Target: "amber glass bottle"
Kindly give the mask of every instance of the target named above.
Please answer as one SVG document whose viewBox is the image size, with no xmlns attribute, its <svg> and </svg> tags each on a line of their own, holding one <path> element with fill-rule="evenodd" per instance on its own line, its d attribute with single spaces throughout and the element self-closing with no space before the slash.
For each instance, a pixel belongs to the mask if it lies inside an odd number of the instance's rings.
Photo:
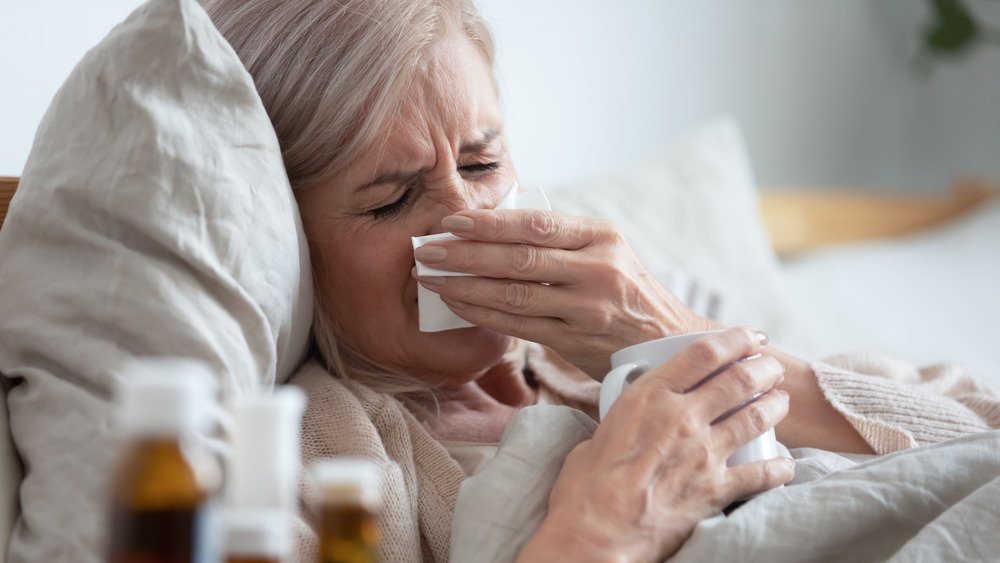
<svg viewBox="0 0 1000 563">
<path fill-rule="evenodd" d="M 321 494 L 321 502 L 319 522 L 319 563 L 368 563 L 378 561 L 377 549 L 381 536 L 378 520 L 381 490 L 381 476 L 376 465 L 366 460 L 356 459 L 331 459 L 319 462 L 313 466 L 313 473 Z"/>
<path fill-rule="evenodd" d="M 110 540 L 107 560 L 112 563 L 169 563 L 208 562 L 211 557 L 209 500 L 219 481 L 219 473 L 213 457 L 198 439 L 198 432 L 205 430 L 210 420 L 206 407 L 211 404 L 211 378 L 200 364 L 179 360 L 152 359 L 130 364 L 124 374 L 118 394 L 119 420 L 125 444 L 123 456 L 112 484 L 112 508 L 109 532 Z"/>
</svg>

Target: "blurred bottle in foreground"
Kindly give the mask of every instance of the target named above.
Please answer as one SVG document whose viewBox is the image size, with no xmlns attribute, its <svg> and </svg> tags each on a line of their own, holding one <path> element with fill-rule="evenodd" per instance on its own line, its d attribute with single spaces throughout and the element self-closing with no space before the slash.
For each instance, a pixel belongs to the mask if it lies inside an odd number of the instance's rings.
<svg viewBox="0 0 1000 563">
<path fill-rule="evenodd" d="M 293 546 L 292 519 L 297 510 L 297 482 L 300 463 L 299 450 L 299 433 L 306 395 L 296 387 L 281 387 L 270 396 L 238 399 L 231 407 L 233 418 L 232 451 L 228 468 L 224 510 L 221 517 L 224 561 L 228 563 L 281 563 L 290 555 Z"/>
<path fill-rule="evenodd" d="M 378 519 L 381 502 L 381 475 L 377 466 L 371 461 L 360 459 L 330 459 L 317 462 L 311 469 L 319 489 L 321 501 L 319 523 L 319 563 L 366 563 L 378 561 L 376 551 L 381 536 Z"/>
<path fill-rule="evenodd" d="M 210 500 L 220 481 L 219 469 L 215 458 L 199 437 L 210 428 L 213 387 L 211 375 L 201 363 L 180 359 L 149 359 L 134 361 L 125 368 L 116 398 L 119 409 L 119 424 L 125 443 L 124 454 L 112 484 L 112 509 L 108 561 L 112 563 L 172 563 L 205 562 L 211 559 Z"/>
</svg>

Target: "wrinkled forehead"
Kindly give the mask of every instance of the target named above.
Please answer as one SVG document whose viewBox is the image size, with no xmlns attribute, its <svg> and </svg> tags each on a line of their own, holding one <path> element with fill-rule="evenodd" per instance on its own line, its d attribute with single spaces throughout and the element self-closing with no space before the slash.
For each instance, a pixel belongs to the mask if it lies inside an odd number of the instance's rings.
<svg viewBox="0 0 1000 563">
<path fill-rule="evenodd" d="M 492 69 L 472 43 L 464 39 L 440 41 L 430 48 L 401 102 L 398 117 L 387 132 L 391 144 L 423 145 L 443 136 L 452 147 L 457 147 L 463 137 L 474 135 L 485 126 L 496 128 L 502 119 Z"/>
</svg>

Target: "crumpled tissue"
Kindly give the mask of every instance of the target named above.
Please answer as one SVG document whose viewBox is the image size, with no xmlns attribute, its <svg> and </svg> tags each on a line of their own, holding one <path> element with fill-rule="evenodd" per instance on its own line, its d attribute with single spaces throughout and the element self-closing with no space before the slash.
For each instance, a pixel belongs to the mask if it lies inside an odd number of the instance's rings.
<svg viewBox="0 0 1000 563">
<path fill-rule="evenodd" d="M 439 295 L 418 284 L 418 301 L 419 327 L 421 332 L 436 332 L 475 326 L 456 315 L 444 304 Z M 519 192 L 517 183 L 513 183 L 495 209 L 532 209 L 548 211 L 552 208 L 542 188 L 534 188 Z M 418 237 L 411 237 L 412 245 L 414 250 L 430 242 L 446 240 L 463 240 L 449 232 Z M 431 267 L 416 261 L 416 269 L 419 276 L 471 276 L 474 274 L 441 270 Z"/>
</svg>

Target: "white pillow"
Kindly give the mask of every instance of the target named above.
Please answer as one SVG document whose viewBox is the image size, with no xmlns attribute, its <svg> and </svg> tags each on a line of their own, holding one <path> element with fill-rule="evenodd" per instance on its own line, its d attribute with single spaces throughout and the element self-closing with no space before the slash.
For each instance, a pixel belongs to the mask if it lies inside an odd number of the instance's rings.
<svg viewBox="0 0 1000 563">
<path fill-rule="evenodd" d="M 811 348 L 809 332 L 790 307 L 774 253 L 759 211 L 756 188 L 748 156 L 737 126 L 731 119 L 719 118 L 706 123 L 682 140 L 632 171 L 579 185 L 563 186 L 550 192 L 553 210 L 605 218 L 617 224 L 649 270 L 670 288 L 678 286 L 677 278 L 696 279 L 700 287 L 717 292 L 721 297 L 720 321 L 730 325 L 751 325 L 767 331 L 773 341 L 795 348 Z"/>
<path fill-rule="evenodd" d="M 892 355 L 918 365 L 949 362 L 964 363 L 980 376 L 1000 389 L 1000 200 L 956 222 L 932 231 L 906 238 L 839 247 L 817 252 L 787 264 L 784 273 L 798 310 L 808 315 L 820 332 L 821 354 L 874 351 Z"/>
<path fill-rule="evenodd" d="M 42 122 L 0 238 L 0 372 L 17 384 L 8 395 L 13 438 L 27 469 L 21 488 L 22 517 L 11 541 L 10 554 L 14 561 L 95 561 L 102 560 L 108 468 L 115 455 L 110 392 L 119 366 L 134 355 L 187 356 L 210 365 L 223 391 L 235 395 L 265 390 L 288 377 L 305 355 L 312 312 L 311 275 L 304 236 L 275 135 L 249 74 L 195 0 L 151 0 L 116 28 L 79 63 L 55 97 Z"/>
</svg>

